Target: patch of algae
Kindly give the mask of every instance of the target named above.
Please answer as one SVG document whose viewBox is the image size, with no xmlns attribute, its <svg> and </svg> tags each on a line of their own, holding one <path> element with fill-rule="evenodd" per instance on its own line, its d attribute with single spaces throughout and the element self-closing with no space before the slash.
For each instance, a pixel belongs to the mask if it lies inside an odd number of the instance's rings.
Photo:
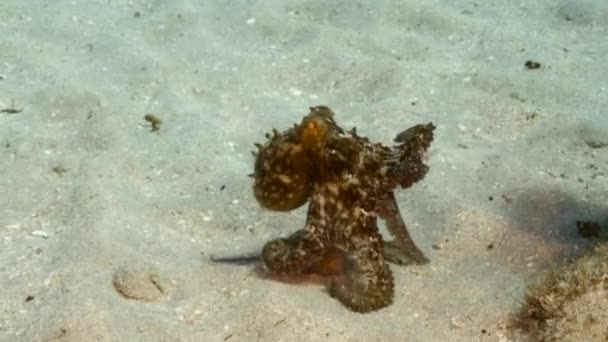
<svg viewBox="0 0 608 342">
<path fill-rule="evenodd" d="M 513 316 L 513 331 L 517 334 L 523 334 L 529 341 L 608 341 L 608 284 L 608 241 L 598 245 L 589 252 L 570 264 L 554 270 L 540 283 L 531 287 L 519 312 Z"/>
</svg>

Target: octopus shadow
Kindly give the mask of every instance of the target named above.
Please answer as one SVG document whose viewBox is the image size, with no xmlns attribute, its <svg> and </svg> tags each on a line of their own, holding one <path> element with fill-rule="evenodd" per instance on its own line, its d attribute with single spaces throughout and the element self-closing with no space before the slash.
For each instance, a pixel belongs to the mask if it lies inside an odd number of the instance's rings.
<svg viewBox="0 0 608 342">
<path fill-rule="evenodd" d="M 519 256 L 527 260 L 544 265 L 550 265 L 562 262 L 578 255 L 606 238 L 608 227 L 608 208 L 604 205 L 596 202 L 580 200 L 556 187 L 540 187 L 525 190 L 512 199 L 505 196 L 507 205 L 504 209 L 511 222 L 510 226 L 517 230 L 505 233 L 503 246 L 513 258 Z M 594 229 L 590 232 L 585 230 L 590 224 Z"/>
</svg>

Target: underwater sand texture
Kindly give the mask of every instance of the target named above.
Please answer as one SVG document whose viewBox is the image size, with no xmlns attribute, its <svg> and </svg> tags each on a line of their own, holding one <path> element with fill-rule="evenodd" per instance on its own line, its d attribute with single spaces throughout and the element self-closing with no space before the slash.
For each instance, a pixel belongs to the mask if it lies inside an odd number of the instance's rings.
<svg viewBox="0 0 608 342">
<path fill-rule="evenodd" d="M 551 265 L 561 264 L 596 242 L 577 235 L 576 220 L 604 221 L 608 215 L 608 79 L 608 40 L 608 5 L 603 1 L 540 1 L 516 4 L 457 1 L 253 1 L 1 1 L 0 6 L 0 223 L 0 341 L 508 341 L 507 325 L 510 314 L 519 309 L 528 284 L 542 278 Z M 273 128 L 284 129 L 299 121 L 310 105 L 330 105 L 346 130 L 356 126 L 360 134 L 387 145 L 401 130 L 421 122 L 433 122 L 437 127 L 428 158 L 429 172 L 422 182 L 395 195 L 412 238 L 432 262 L 424 266 L 391 266 L 395 277 L 395 299 L 389 307 L 366 315 L 350 312 L 316 286 L 296 286 L 258 278 L 250 267 L 213 264 L 210 255 L 237 255 L 260 249 L 265 242 L 303 228 L 305 212 L 274 213 L 261 209 L 253 197 L 249 175 L 253 171 L 252 144 Z M 526 67 L 526 61 L 541 63 L 537 69 Z"/>
</svg>

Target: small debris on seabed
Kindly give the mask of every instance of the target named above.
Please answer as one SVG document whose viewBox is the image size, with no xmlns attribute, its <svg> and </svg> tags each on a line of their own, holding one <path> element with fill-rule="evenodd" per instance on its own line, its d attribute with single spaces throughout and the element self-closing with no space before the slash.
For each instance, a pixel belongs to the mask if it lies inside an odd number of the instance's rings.
<svg viewBox="0 0 608 342">
<path fill-rule="evenodd" d="M 461 323 L 459 319 L 457 316 L 455 316 L 451 318 L 450 323 L 449 325 L 451 329 L 459 329 L 463 327 L 462 321 Z"/>
<path fill-rule="evenodd" d="M 24 109 L 10 108 L 5 108 L 0 110 L 0 113 L 13 114 L 17 114 L 22 112 L 23 110 Z"/>
<path fill-rule="evenodd" d="M 445 240 L 432 244 L 432 246 L 431 247 L 436 250 L 440 250 L 444 248 L 445 248 L 445 246 L 449 241 L 449 239 L 443 239 Z"/>
<path fill-rule="evenodd" d="M 592 139 L 588 139 L 584 142 L 591 148 L 603 148 L 608 146 L 608 142 L 605 142 Z"/>
<path fill-rule="evenodd" d="M 35 230 L 30 233 L 32 236 L 41 237 L 45 239 L 48 239 L 49 235 L 48 233 L 42 230 Z"/>
<path fill-rule="evenodd" d="M 593 221 L 577 221 L 576 224 L 578 231 L 579 235 L 585 238 L 599 237 L 600 226 L 597 222 Z"/>
<path fill-rule="evenodd" d="M 62 165 L 60 164 L 52 168 L 52 171 L 58 175 L 61 176 L 69 170 Z"/>
<path fill-rule="evenodd" d="M 161 127 L 162 122 L 158 117 L 153 114 L 147 114 L 144 116 L 144 120 L 145 120 L 151 124 L 151 132 L 155 132 L 160 130 L 160 125 Z"/>
<path fill-rule="evenodd" d="M 526 69 L 533 70 L 538 69 L 541 67 L 541 63 L 535 61 L 529 60 L 528 59 L 525 63 L 525 65 Z"/>
<path fill-rule="evenodd" d="M 116 291 L 123 297 L 127 299 L 146 302 L 156 301 L 168 295 L 170 288 L 170 282 L 159 274 L 156 270 L 145 267 L 122 266 L 113 272 L 112 282 Z"/>
</svg>

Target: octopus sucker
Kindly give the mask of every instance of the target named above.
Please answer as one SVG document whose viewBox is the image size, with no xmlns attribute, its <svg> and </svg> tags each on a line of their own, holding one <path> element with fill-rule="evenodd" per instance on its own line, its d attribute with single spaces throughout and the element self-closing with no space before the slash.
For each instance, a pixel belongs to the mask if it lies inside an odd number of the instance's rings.
<svg viewBox="0 0 608 342">
<path fill-rule="evenodd" d="M 406 188 L 423 179 L 429 168 L 423 163 L 424 156 L 433 139 L 434 124 L 416 125 L 398 134 L 394 139 L 397 145 L 388 147 L 358 135 L 356 128 L 345 131 L 336 124 L 334 112 L 328 106 L 314 106 L 299 124 L 281 132 L 274 129 L 264 144 L 256 144 L 253 191 L 256 199 L 263 208 L 276 211 L 290 211 L 309 202 L 305 226 L 285 238 L 274 239 L 265 244 L 260 257 L 266 273 L 272 277 L 284 278 L 314 275 L 324 278 L 328 293 L 354 312 L 364 313 L 380 309 L 392 304 L 394 295 L 394 277 L 387 262 L 402 264 L 424 264 L 429 262 L 410 236 L 395 200 L 394 191 L 397 187 Z M 377 224 L 378 218 L 384 220 L 389 231 L 395 240 L 385 244 Z"/>
</svg>

